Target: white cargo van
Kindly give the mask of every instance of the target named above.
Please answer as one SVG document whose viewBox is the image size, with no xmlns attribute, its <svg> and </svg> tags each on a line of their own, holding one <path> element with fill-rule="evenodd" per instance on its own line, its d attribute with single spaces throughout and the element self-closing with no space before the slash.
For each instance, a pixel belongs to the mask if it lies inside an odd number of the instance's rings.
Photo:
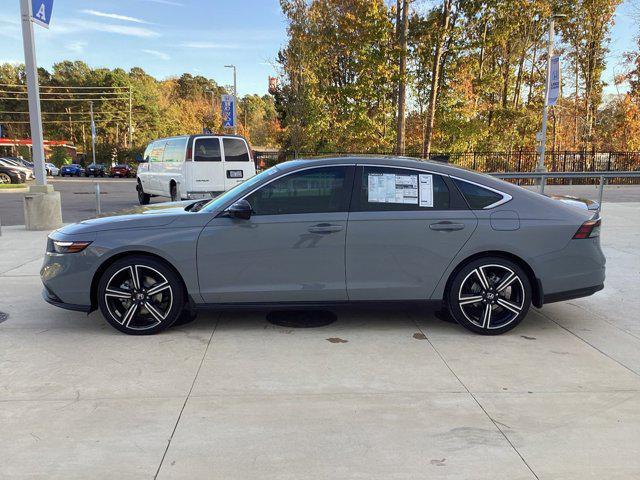
<svg viewBox="0 0 640 480">
<path fill-rule="evenodd" d="M 140 204 L 148 204 L 151 196 L 169 197 L 173 202 L 181 199 L 200 198 L 216 196 L 255 175 L 255 164 L 252 158 L 248 144 L 243 137 L 232 135 L 189 135 L 160 139 L 149 144 L 138 167 L 137 176 L 137 190 Z"/>
</svg>

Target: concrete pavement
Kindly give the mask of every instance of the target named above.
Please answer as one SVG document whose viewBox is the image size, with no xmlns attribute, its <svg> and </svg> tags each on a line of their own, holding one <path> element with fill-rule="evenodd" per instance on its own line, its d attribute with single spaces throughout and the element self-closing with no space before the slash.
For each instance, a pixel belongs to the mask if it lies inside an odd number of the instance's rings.
<svg viewBox="0 0 640 480">
<path fill-rule="evenodd" d="M 46 235 L 5 226 L 0 243 L 0 310 L 10 315 L 0 329 L 0 478 L 105 478 L 336 479 L 347 478 L 386 479 L 437 478 L 472 479 L 628 479 L 640 477 L 640 298 L 637 294 L 640 266 L 638 203 L 604 204 L 602 240 L 608 261 L 606 289 L 589 298 L 535 308 L 518 328 L 500 337 L 477 337 L 454 324 L 438 321 L 431 313 L 412 310 L 338 312 L 338 322 L 318 329 L 298 330 L 272 326 L 260 313 L 203 314 L 194 322 L 152 337 L 127 337 L 108 326 L 97 312 L 87 316 L 50 307 L 41 301 L 38 273 Z"/>
</svg>

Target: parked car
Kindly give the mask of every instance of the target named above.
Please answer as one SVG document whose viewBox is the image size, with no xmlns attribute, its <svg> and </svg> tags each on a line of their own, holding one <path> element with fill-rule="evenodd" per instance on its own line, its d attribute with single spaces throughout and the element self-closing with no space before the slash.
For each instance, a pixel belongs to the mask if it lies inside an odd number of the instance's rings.
<svg viewBox="0 0 640 480">
<path fill-rule="evenodd" d="M 109 173 L 109 177 L 114 177 L 127 178 L 133 176 L 133 169 L 129 165 L 125 164 L 118 164 L 111 167 Z"/>
<path fill-rule="evenodd" d="M 31 162 L 26 160 L 20 157 L 8 156 L 10 157 L 3 157 L 18 163 L 17 164 L 33 170 L 34 166 L 35 165 Z"/>
<path fill-rule="evenodd" d="M 236 186 L 254 176 L 256 172 L 247 141 L 242 137 L 231 135 L 193 135 L 161 139 L 151 143 L 146 149 L 137 172 L 137 188 L 140 205 L 147 205 L 151 196 L 163 196 L 175 201 L 182 199 L 213 197 Z"/>
<path fill-rule="evenodd" d="M 26 174 L 22 171 L 14 167 L 8 166 L 0 165 L 0 184 L 18 184 L 25 183 L 26 179 Z"/>
<path fill-rule="evenodd" d="M 440 163 L 405 159 L 357 157 L 288 162 L 272 167 L 214 199 L 160 204 L 69 225 L 50 234 L 41 277 L 45 286 L 44 299 L 59 307 L 88 312 L 99 308 L 112 327 L 129 334 L 153 334 L 170 326 L 187 310 L 234 308 L 326 307 L 351 303 L 430 304 L 447 310 L 456 321 L 468 329 L 481 334 L 499 334 L 514 328 L 526 315 L 530 307 L 590 295 L 604 288 L 605 258 L 599 245 L 600 218 L 587 210 L 577 208 L 489 176 Z"/>
<path fill-rule="evenodd" d="M 17 169 L 25 174 L 27 179 L 33 179 L 35 178 L 33 170 L 30 169 L 18 162 L 9 158 L 3 157 L 0 160 L 0 166 L 11 167 Z"/>
<path fill-rule="evenodd" d="M 85 171 L 80 164 L 70 164 L 68 165 L 63 165 L 60 169 L 59 175 L 63 177 L 66 176 L 75 176 L 79 177 L 85 173 Z"/>
<path fill-rule="evenodd" d="M 60 171 L 58 167 L 51 163 L 45 163 L 45 167 L 47 175 L 52 176 L 58 176 Z"/>
<path fill-rule="evenodd" d="M 105 164 L 93 164 L 93 163 L 88 166 L 87 166 L 85 174 L 88 178 L 90 176 L 99 177 L 97 176 L 104 177 L 105 175 L 107 170 Z"/>
</svg>

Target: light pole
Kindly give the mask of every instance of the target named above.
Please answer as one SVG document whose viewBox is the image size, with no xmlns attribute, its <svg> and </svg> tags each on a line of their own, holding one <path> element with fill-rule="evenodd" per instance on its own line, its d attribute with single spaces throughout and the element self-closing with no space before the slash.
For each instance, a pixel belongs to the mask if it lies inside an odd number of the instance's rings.
<svg viewBox="0 0 640 480">
<path fill-rule="evenodd" d="M 236 69 L 236 65 L 225 65 L 225 68 L 233 68 L 233 93 L 234 101 L 233 105 L 234 111 L 233 110 L 234 126 L 234 134 L 237 134 L 237 107 L 236 109 L 237 101 L 237 86 Z"/>
<path fill-rule="evenodd" d="M 553 56 L 555 20 L 557 19 L 566 17 L 566 14 L 552 14 L 549 18 L 548 47 L 547 58 L 547 66 L 545 88 L 545 92 L 543 102 L 542 125 L 540 135 L 539 155 L 538 162 L 536 169 L 537 172 L 545 172 L 546 168 L 544 164 L 545 158 L 548 110 L 548 104 L 551 81 L 551 61 Z M 543 177 L 540 182 L 541 191 L 544 191 L 545 180 Z"/>
</svg>

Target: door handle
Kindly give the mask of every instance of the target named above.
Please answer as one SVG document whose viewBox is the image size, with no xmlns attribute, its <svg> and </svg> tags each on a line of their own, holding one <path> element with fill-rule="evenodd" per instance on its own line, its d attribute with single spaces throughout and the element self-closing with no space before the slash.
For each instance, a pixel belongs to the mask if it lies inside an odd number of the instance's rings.
<svg viewBox="0 0 640 480">
<path fill-rule="evenodd" d="M 343 230 L 343 226 L 339 225 L 332 224 L 326 223 L 322 223 L 315 225 L 308 228 L 308 231 L 312 233 L 325 234 L 335 233 Z"/>
<path fill-rule="evenodd" d="M 460 223 L 455 223 L 448 221 L 442 221 L 440 222 L 433 223 L 429 225 L 429 229 L 436 231 L 456 231 L 464 229 L 464 224 Z"/>
</svg>

